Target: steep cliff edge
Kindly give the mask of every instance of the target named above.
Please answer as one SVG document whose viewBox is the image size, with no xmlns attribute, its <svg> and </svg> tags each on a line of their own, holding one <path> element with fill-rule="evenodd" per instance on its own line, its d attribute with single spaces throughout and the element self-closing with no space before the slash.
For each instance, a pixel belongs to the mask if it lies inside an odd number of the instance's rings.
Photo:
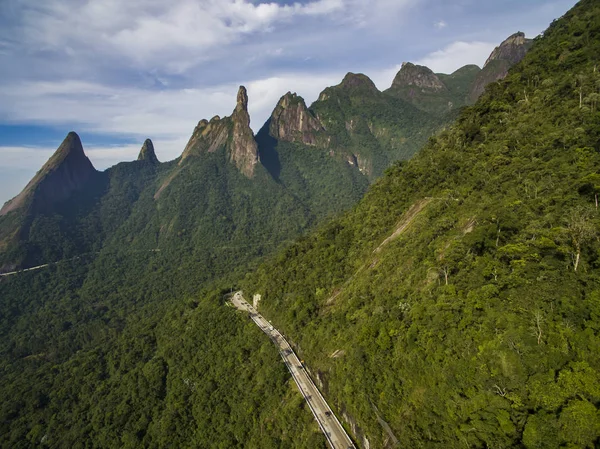
<svg viewBox="0 0 600 449">
<path fill-rule="evenodd" d="M 318 134 L 324 131 L 323 127 L 320 122 L 309 110 L 303 98 L 294 93 L 288 92 L 279 101 L 271 116 L 269 127 L 269 134 L 276 139 L 289 142 L 299 142 L 311 146 L 316 146 L 318 142 Z"/>
</svg>

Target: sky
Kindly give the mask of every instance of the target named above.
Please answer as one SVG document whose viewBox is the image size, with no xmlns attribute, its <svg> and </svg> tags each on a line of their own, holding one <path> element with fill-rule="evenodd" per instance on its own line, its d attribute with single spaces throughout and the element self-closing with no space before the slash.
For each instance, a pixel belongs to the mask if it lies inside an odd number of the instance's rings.
<svg viewBox="0 0 600 449">
<path fill-rule="evenodd" d="M 0 204 L 17 194 L 55 150 L 69 131 L 74 130 L 81 136 L 85 151 L 97 169 L 103 170 L 119 162 L 135 159 L 145 138 L 151 138 L 161 162 L 178 158 L 199 119 L 229 115 L 235 106 L 237 88 L 242 84 L 248 88 L 251 125 L 256 133 L 269 116 L 281 96 L 290 91 L 300 94 L 311 104 L 325 87 L 338 84 L 347 72 L 365 73 L 383 90 L 388 88 L 404 60 L 428 66 L 437 73 L 450 73 L 467 64 L 483 65 L 493 48 L 514 32 L 523 31 L 529 37 L 537 36 L 575 4 L 576 0 L 270 0 L 0 0 Z"/>
</svg>

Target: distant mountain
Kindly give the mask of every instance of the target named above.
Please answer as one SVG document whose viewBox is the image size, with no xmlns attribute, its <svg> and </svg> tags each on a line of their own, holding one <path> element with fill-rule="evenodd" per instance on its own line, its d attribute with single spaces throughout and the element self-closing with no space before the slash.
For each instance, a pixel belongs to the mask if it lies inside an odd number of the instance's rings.
<svg viewBox="0 0 600 449">
<path fill-rule="evenodd" d="M 264 144 L 266 134 L 277 143 L 293 143 L 312 148 L 316 151 L 326 152 L 335 159 L 356 168 L 370 180 L 377 178 L 393 160 L 409 158 L 434 131 L 438 125 L 437 121 L 406 102 L 393 98 L 380 92 L 369 78 L 362 74 L 348 73 L 339 85 L 327 88 L 320 94 L 318 99 L 308 108 L 302 98 L 290 93 L 281 98 L 271 117 L 259 133 L 258 140 Z M 264 148 L 259 150 L 265 152 Z"/>
<path fill-rule="evenodd" d="M 524 34 L 519 32 L 511 36 L 492 52 L 483 69 L 473 65 L 468 65 L 459 69 L 451 75 L 433 73 L 429 68 L 408 63 L 403 63 L 391 86 L 386 93 L 411 103 L 420 109 L 439 116 L 443 116 L 475 102 L 483 92 L 486 86 L 505 77 L 509 68 L 518 63 L 525 55 L 533 41 L 525 38 Z"/>
<path fill-rule="evenodd" d="M 320 218 L 351 207 L 360 199 L 371 182 L 379 177 L 393 161 L 410 158 L 427 139 L 440 125 L 437 119 L 404 101 L 382 93 L 368 77 L 362 74 L 348 73 L 339 85 L 325 89 L 309 108 L 302 97 L 289 92 L 281 98 L 269 119 L 257 134 L 258 149 L 262 165 L 290 192 L 306 204 Z"/>
<path fill-rule="evenodd" d="M 505 78 L 510 68 L 518 63 L 523 59 L 533 43 L 532 39 L 526 39 L 524 33 L 519 32 L 512 35 L 503 42 L 500 46 L 496 47 L 486 62 L 483 68 L 474 81 L 469 96 L 469 102 L 473 104 L 483 93 L 487 85 Z"/>
<path fill-rule="evenodd" d="M 371 179 L 377 179 L 390 164 L 394 160 L 410 158 L 426 140 L 439 127 L 439 122 L 428 114 L 422 112 L 407 102 L 394 98 L 379 91 L 371 80 L 366 75 L 348 73 L 339 85 L 327 88 L 320 94 L 318 100 L 311 105 L 311 109 L 331 138 L 330 147 L 332 152 L 358 167 L 360 171 Z"/>
<path fill-rule="evenodd" d="M 157 159 L 152 141 L 148 138 L 144 143 L 142 147 L 138 156 L 138 161 L 144 161 L 149 163 L 155 165 L 159 164 L 158 157 Z"/>
<path fill-rule="evenodd" d="M 54 154 L 32 179 L 19 195 L 5 203 L 0 212 L 0 270 L 10 270 L 24 263 L 29 264 L 39 260 L 34 253 L 40 255 L 45 252 L 39 248 L 36 242 L 41 233 L 46 233 L 46 225 L 40 226 L 42 216 L 51 216 L 65 203 L 71 201 L 79 205 L 72 208 L 78 208 L 84 198 L 95 197 L 106 183 L 106 175 L 97 171 L 84 153 L 79 136 L 75 132 L 70 132 Z M 56 247 L 58 242 L 49 240 L 41 245 L 46 249 Z M 54 250 L 48 257 L 59 257 Z M 69 245 L 76 244 L 72 241 Z"/>
<path fill-rule="evenodd" d="M 420 109 L 436 115 L 445 115 L 466 105 L 466 99 L 472 84 L 480 70 L 477 66 L 472 65 L 464 67 L 450 75 L 434 74 L 429 68 L 408 63 L 403 63 L 402 67 L 395 78 L 390 89 L 384 91 L 390 95 L 405 100 Z"/>
<path fill-rule="evenodd" d="M 28 208 L 35 212 L 48 209 L 54 204 L 68 199 L 74 192 L 83 190 L 91 179 L 98 173 L 84 153 L 79 136 L 74 132 L 70 132 L 54 154 L 29 183 L 20 194 L 5 204 L 0 211 L 0 216 L 5 215 L 12 211 L 24 208 Z"/>
</svg>

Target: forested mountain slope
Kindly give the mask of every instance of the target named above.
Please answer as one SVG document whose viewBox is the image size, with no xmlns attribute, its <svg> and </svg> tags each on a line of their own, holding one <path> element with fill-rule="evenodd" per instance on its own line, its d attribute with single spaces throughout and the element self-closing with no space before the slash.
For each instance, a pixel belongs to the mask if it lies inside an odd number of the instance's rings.
<svg viewBox="0 0 600 449">
<path fill-rule="evenodd" d="M 253 327 L 222 306 L 223 295 L 232 283 L 227 279 L 254 259 L 305 229 L 314 218 L 310 211 L 252 158 L 253 140 L 243 97 L 231 116 L 219 120 L 220 133 L 209 143 L 195 132 L 185 158 L 162 164 L 157 161 L 150 142 L 146 142 L 137 161 L 122 163 L 98 175 L 100 182 L 73 189 L 45 210 L 33 209 L 28 202 L 0 217 L 0 229 L 18 229 L 18 239 L 9 241 L 13 251 L 2 252 L 4 262 L 14 256 L 22 265 L 59 261 L 42 270 L 0 277 L 0 368 L 1 372 L 0 447 L 21 448 L 46 447 L 115 447 L 300 448 L 324 447 L 324 439 L 301 400 L 289 384 L 289 378 L 275 348 Z M 40 173 L 51 173 L 54 185 L 68 186 L 71 178 L 64 175 L 64 159 L 56 157 Z M 66 141 L 80 140 L 71 134 Z M 83 155 L 80 142 L 76 150 Z"/>
<path fill-rule="evenodd" d="M 0 214 L 0 269 L 4 271 L 51 262 L 46 269 L 0 278 L 0 397 L 0 446 L 14 448 L 47 447 L 101 447 L 320 448 L 325 444 L 307 410 L 288 386 L 289 378 L 273 349 L 254 328 L 221 306 L 226 292 L 263 256 L 329 216 L 353 206 L 371 183 L 393 160 L 409 158 L 442 122 L 405 101 L 378 91 L 366 76 L 350 74 L 339 85 L 327 89 L 309 109 L 300 98 L 286 95 L 256 139 L 250 127 L 245 88 L 240 90 L 231 116 L 199 121 L 180 159 L 160 164 L 149 141 L 145 142 L 137 161 L 122 163 L 98 173 L 86 158 L 79 138 L 72 133 L 19 197 L 7 204 Z M 434 388 L 405 372 L 405 384 L 397 381 L 407 349 L 398 342 L 406 329 L 433 313 L 441 292 L 458 303 L 471 301 L 459 287 L 476 255 L 505 263 L 490 275 L 506 283 L 513 265 L 529 274 L 529 242 L 498 256 L 486 242 L 490 233 L 502 249 L 518 238 L 530 204 L 521 190 L 510 193 L 519 200 L 495 228 L 490 210 L 505 201 L 494 195 L 510 184 L 543 201 L 585 163 L 568 155 L 561 177 L 549 184 L 552 173 L 512 184 L 512 152 L 523 155 L 518 175 L 526 180 L 531 167 L 554 163 L 545 148 L 533 146 L 528 124 L 504 144 L 496 143 L 501 132 L 514 132 L 517 117 L 537 120 L 557 135 L 552 152 L 594 140 L 588 125 L 595 116 L 595 97 L 590 96 L 594 73 L 578 59 L 584 52 L 561 41 L 562 64 L 580 65 L 586 76 L 573 86 L 548 68 L 545 76 L 529 73 L 506 84 L 429 146 L 416 161 L 394 167 L 353 213 L 324 228 L 317 240 L 308 237 L 279 257 L 289 266 L 273 265 L 247 281 L 265 294 L 264 307 L 307 349 L 332 394 L 376 446 L 382 441 L 380 424 L 385 418 L 402 440 L 413 443 L 427 426 L 438 441 L 454 441 L 439 432 L 459 432 L 424 408 L 426 395 L 434 395 L 446 377 Z M 583 239 L 574 240 L 560 233 L 545 238 L 558 242 L 540 252 L 569 276 L 589 276 L 595 242 L 587 228 L 591 216 L 574 206 L 592 198 L 598 183 L 591 175 L 536 223 L 543 232 L 550 221 L 569 230 L 581 229 Z M 438 239 L 429 250 L 420 236 L 400 254 L 398 244 L 428 216 Z M 472 246 L 454 248 L 451 230 L 461 225 L 467 210 Z M 569 227 L 557 218 L 561 206 L 568 203 L 583 225 Z M 582 247 L 578 274 L 567 272 L 568 247 Z M 405 394 L 414 394 L 418 413 L 407 409 L 401 417 L 394 414 Z M 401 282 L 394 266 L 397 259 L 417 267 Z M 382 247 L 373 261 L 367 256 L 396 229 L 399 236 Z M 545 121 L 573 102 L 573 106 L 555 120 L 563 127 Z M 500 283 L 491 297 L 505 298 L 508 287 Z M 415 348 L 428 337 L 413 330 Z M 546 349 L 550 332 L 545 327 L 539 345 Z M 440 273 L 447 273 L 449 286 L 438 286 Z M 582 150 L 577 157 L 595 159 L 594 151 Z M 512 385 L 498 384 L 506 398 Z M 463 384 L 457 383 L 460 398 L 466 402 Z M 283 313 L 276 301 L 277 297 L 290 309 Z M 525 424 L 516 422 L 515 440 Z M 535 227 L 536 241 L 547 244 Z M 577 293 L 588 302 L 585 287 Z M 381 273 L 376 283 L 371 282 L 372 273 Z M 435 260 L 457 260 L 452 266 Z M 484 436 L 463 430 L 469 438 Z M 535 308 L 548 313 L 545 302 Z M 546 138 L 546 129 L 533 134 Z"/>
<path fill-rule="evenodd" d="M 194 301 L 174 297 L 167 288 L 159 292 L 140 287 L 119 288 L 104 296 L 104 283 L 115 286 L 108 270 L 98 282 L 83 277 L 84 268 L 79 261 L 60 265 L 35 273 L 27 273 L 0 283 L 0 369 L 2 373 L 0 415 L 0 447 L 5 448 L 188 448 L 325 449 L 325 440 L 300 396 L 294 388 L 275 348 L 254 325 L 223 306 L 220 292 L 200 294 Z M 145 278 L 158 275 L 151 271 L 138 278 L 143 286 L 150 284 Z M 117 271 L 126 266 L 115 263 Z"/>
<path fill-rule="evenodd" d="M 597 447 L 600 442 L 600 219 L 596 199 L 600 189 L 600 114 L 598 110 L 600 78 L 597 57 L 600 52 L 600 5 L 594 0 L 583 0 L 535 41 L 527 57 L 501 82 L 492 85 L 475 105 L 463 112 L 455 125 L 434 138 L 410 161 L 394 165 L 369 191 L 356 208 L 280 253 L 244 280 L 245 292 L 262 294 L 259 310 L 293 340 L 332 401 L 354 426 L 355 435 L 362 447 L 409 447 L 524 447 L 528 448 Z"/>
</svg>

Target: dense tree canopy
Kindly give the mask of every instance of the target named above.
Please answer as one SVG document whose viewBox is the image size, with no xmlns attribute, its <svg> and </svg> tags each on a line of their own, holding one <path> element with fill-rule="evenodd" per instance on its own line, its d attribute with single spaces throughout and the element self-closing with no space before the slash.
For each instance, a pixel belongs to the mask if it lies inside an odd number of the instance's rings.
<svg viewBox="0 0 600 449">
<path fill-rule="evenodd" d="M 587 0 L 556 22 L 535 43 L 526 59 L 502 82 L 492 85 L 477 104 L 462 113 L 454 126 L 436 137 L 414 158 L 389 170 L 354 210 L 281 252 L 245 281 L 245 291 L 262 293 L 261 310 L 292 337 L 308 363 L 322 376 L 335 403 L 356 421 L 374 448 L 383 446 L 391 431 L 402 447 L 593 447 L 600 442 L 600 365 L 599 302 L 600 218 L 596 201 L 600 163 L 600 116 L 595 105 L 600 86 L 600 5 Z"/>
</svg>

